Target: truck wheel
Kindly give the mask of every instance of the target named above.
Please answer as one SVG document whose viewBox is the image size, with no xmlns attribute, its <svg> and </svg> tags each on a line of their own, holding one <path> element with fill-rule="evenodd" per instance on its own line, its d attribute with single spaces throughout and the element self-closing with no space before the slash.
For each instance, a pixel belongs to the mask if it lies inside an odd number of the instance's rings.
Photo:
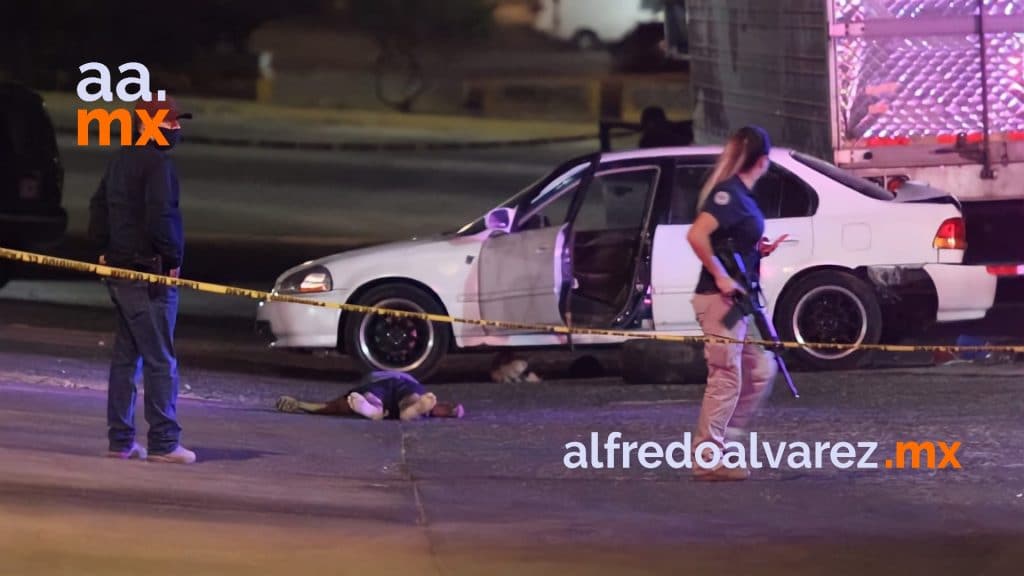
<svg viewBox="0 0 1024 576">
<path fill-rule="evenodd" d="M 652 340 L 654 339 L 637 339 L 626 341 L 621 348 L 621 370 L 623 379 L 628 383 L 635 384 L 705 384 L 707 376 L 707 368 L 703 352 L 703 344 L 695 344 Z"/>
<path fill-rule="evenodd" d="M 784 293 L 775 312 L 775 322 L 780 336 L 783 340 L 804 343 L 842 344 L 878 344 L 882 333 L 882 313 L 876 295 L 867 284 L 849 272 L 828 270 L 813 273 L 801 279 Z M 800 348 L 795 350 L 794 355 L 799 362 L 812 368 L 828 370 L 852 369 L 862 366 L 871 356 L 870 351 L 846 349 Z"/>
<path fill-rule="evenodd" d="M 425 380 L 433 374 L 448 351 L 452 338 L 450 325 L 418 319 L 376 314 L 367 314 L 348 312 L 343 318 L 342 335 L 346 353 L 357 360 L 367 369 L 373 371 L 396 371 L 405 372 L 421 380 Z M 429 294 L 418 288 L 404 284 L 388 284 L 371 289 L 359 298 L 356 305 L 431 314 L 446 314 L 441 305 Z"/>
<path fill-rule="evenodd" d="M 597 34 L 589 30 L 583 30 L 576 32 L 572 39 L 572 43 L 579 51 L 593 51 L 602 47 L 602 43 Z"/>
</svg>

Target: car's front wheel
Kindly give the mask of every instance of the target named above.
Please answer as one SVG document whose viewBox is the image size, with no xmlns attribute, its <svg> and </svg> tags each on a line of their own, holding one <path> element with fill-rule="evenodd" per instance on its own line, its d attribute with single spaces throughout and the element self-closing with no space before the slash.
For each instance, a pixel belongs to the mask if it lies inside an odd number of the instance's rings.
<svg viewBox="0 0 1024 576">
<path fill-rule="evenodd" d="M 810 344 L 872 345 L 879 343 L 882 333 L 882 312 L 876 295 L 869 285 L 849 272 L 834 270 L 824 270 L 807 275 L 786 291 L 776 308 L 775 321 L 780 337 L 786 341 Z M 802 364 L 819 369 L 851 369 L 861 366 L 870 356 L 869 351 L 849 348 L 807 348 L 797 348 L 794 355 Z"/>
<path fill-rule="evenodd" d="M 368 370 L 377 371 L 381 370 L 406 372 L 421 380 L 429 378 L 437 369 L 448 350 L 451 342 L 451 325 L 426 320 L 385 314 L 347 312 L 343 318 L 342 335 L 346 353 L 357 360 Z M 376 287 L 366 292 L 355 303 L 362 306 L 417 313 L 444 314 L 443 308 L 432 295 L 417 287 L 404 284 L 389 284 Z"/>
</svg>

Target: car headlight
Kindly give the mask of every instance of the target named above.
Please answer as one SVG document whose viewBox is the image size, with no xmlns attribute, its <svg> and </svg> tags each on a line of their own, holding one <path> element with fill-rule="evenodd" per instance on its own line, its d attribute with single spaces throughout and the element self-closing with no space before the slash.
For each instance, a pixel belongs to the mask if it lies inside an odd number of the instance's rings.
<svg viewBox="0 0 1024 576">
<path fill-rule="evenodd" d="M 333 289 L 333 282 L 330 272 L 325 268 L 321 266 L 317 266 L 305 269 L 292 274 L 283 280 L 280 284 L 277 291 L 282 294 L 302 294 L 328 292 Z"/>
</svg>

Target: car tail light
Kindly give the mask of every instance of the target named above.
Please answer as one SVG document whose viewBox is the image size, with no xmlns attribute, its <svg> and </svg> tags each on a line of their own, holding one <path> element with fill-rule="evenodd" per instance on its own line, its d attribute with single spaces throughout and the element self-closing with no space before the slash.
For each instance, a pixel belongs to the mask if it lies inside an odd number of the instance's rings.
<svg viewBox="0 0 1024 576">
<path fill-rule="evenodd" d="M 1024 265 L 1011 264 L 1007 265 L 1000 265 L 988 266 L 986 267 L 989 274 L 997 276 L 1009 277 L 1020 276 L 1024 276 Z"/>
<path fill-rule="evenodd" d="M 948 219 L 943 222 L 938 229 L 934 238 L 933 243 L 934 248 L 938 249 L 963 250 L 967 249 L 966 230 L 963 218 L 958 217 Z"/>
</svg>

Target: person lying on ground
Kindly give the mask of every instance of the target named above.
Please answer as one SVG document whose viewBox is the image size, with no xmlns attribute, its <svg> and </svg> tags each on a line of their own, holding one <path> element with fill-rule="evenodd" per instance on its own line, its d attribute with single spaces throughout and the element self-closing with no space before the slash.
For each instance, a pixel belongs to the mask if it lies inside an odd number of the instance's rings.
<svg viewBox="0 0 1024 576">
<path fill-rule="evenodd" d="M 306 402 L 287 396 L 280 397 L 275 405 L 278 411 L 289 413 L 302 413 L 337 416 L 359 416 L 376 421 L 387 419 L 414 420 L 424 417 L 449 418 L 462 418 L 465 410 L 461 404 L 439 403 L 435 394 L 427 391 L 420 382 L 410 375 L 400 372 L 378 371 L 366 375 L 358 386 L 339 397 L 326 403 Z"/>
</svg>

